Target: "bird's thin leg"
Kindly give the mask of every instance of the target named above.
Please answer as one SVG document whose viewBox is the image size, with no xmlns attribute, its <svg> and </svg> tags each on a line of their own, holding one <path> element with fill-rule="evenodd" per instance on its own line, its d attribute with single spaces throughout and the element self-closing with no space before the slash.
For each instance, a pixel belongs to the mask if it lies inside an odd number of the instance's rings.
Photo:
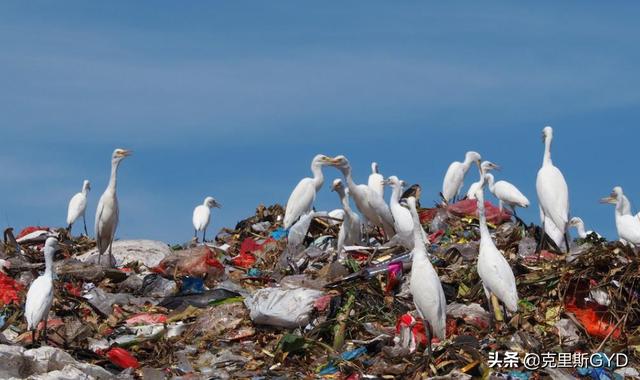
<svg viewBox="0 0 640 380">
<path fill-rule="evenodd" d="M 537 254 L 538 252 L 538 258 L 539 260 L 540 256 L 544 240 L 546 235 L 545 230 L 545 225 L 544 218 L 542 224 L 541 228 L 541 232 L 538 243 L 536 249 Z"/>
<path fill-rule="evenodd" d="M 86 223 L 86 219 L 84 215 L 83 216 L 83 221 L 85 234 L 88 238 L 88 233 Z"/>
<path fill-rule="evenodd" d="M 203 244 L 206 243 L 206 237 L 205 239 L 206 233 L 206 227 L 203 231 Z"/>
<path fill-rule="evenodd" d="M 426 340 L 427 338 L 425 353 L 427 356 L 426 360 L 427 362 L 427 369 L 430 360 L 432 356 L 432 331 L 430 323 L 425 319 L 423 317 L 423 323 L 425 328 Z"/>
<path fill-rule="evenodd" d="M 70 223 L 69 225 L 68 223 L 67 232 L 70 234 L 72 226 L 72 223 Z"/>
<path fill-rule="evenodd" d="M 196 240 L 197 242 L 197 234 L 198 232 L 196 228 L 194 231 L 194 237 Z"/>
<path fill-rule="evenodd" d="M 566 248 L 566 252 L 569 253 L 570 250 L 569 245 L 568 238 L 568 234 L 565 230 L 564 236 L 564 240 Z"/>
<path fill-rule="evenodd" d="M 32 332 L 32 345 L 35 345 L 36 341 L 36 329 L 33 329 Z"/>
<path fill-rule="evenodd" d="M 112 241 L 109 246 L 109 264 L 108 262 L 109 267 L 111 267 L 114 260 L 113 261 L 112 248 L 113 241 Z"/>
</svg>

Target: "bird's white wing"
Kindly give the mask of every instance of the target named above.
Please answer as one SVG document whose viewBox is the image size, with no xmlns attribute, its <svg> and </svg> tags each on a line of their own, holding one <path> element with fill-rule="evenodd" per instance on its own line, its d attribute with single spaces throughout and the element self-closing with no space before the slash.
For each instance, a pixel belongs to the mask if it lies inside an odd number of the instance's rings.
<svg viewBox="0 0 640 380">
<path fill-rule="evenodd" d="M 497 181 L 494 186 L 494 194 L 496 197 L 504 202 L 516 204 L 522 207 L 529 207 L 529 201 L 515 186 L 510 183 L 506 181 Z"/>
<path fill-rule="evenodd" d="M 480 188 L 481 182 L 479 181 L 472 183 L 469 188 L 466 195 L 468 199 L 476 199 L 475 195 L 476 193 Z"/>
<path fill-rule="evenodd" d="M 85 195 L 81 193 L 76 193 L 70 200 L 68 205 L 67 222 L 69 225 L 75 222 L 78 217 L 84 214 L 86 208 L 87 202 Z"/>
<path fill-rule="evenodd" d="M 456 161 L 456 162 L 451 163 L 445 175 L 443 182 L 442 193 L 445 199 L 449 201 L 460 192 L 460 188 L 463 186 L 464 176 L 463 168 L 462 163 Z"/>
<path fill-rule="evenodd" d="M 478 265 L 478 270 L 479 274 L 482 279 L 484 286 L 497 296 L 505 305 L 509 310 L 513 312 L 517 311 L 517 304 L 518 300 L 515 277 L 511 268 L 506 260 L 495 246 L 482 247 L 482 249 L 492 250 L 486 252 L 479 258 Z"/>
<path fill-rule="evenodd" d="M 368 189 L 369 193 L 367 198 L 371 208 L 375 213 L 387 236 L 387 239 L 391 238 L 395 233 L 393 216 L 388 206 L 385 202 L 383 198 L 374 192 Z"/>
<path fill-rule="evenodd" d="M 209 208 L 204 205 L 199 205 L 194 208 L 192 222 L 193 220 L 193 225 L 196 230 L 201 231 L 205 229 L 208 225 L 210 220 L 210 212 Z"/>
<path fill-rule="evenodd" d="M 440 280 L 431 263 L 427 261 L 419 261 L 415 260 L 411 270 L 410 290 L 413 296 L 413 300 L 422 317 L 430 323 L 435 336 L 441 339 L 445 339 L 446 329 L 446 301 Z"/>
<path fill-rule="evenodd" d="M 383 183 L 384 179 L 382 175 L 378 173 L 371 173 L 368 179 L 368 187 L 375 193 L 381 196 L 382 197 L 384 197 L 384 185 Z"/>
<path fill-rule="evenodd" d="M 290 196 L 286 206 L 284 220 L 284 228 L 286 229 L 290 228 L 299 217 L 303 214 L 311 211 L 316 194 L 313 180 L 310 178 L 304 178 L 296 186 Z"/>
<path fill-rule="evenodd" d="M 36 328 L 38 323 L 43 320 L 48 312 L 53 299 L 53 288 L 50 279 L 40 276 L 33 281 L 27 293 L 25 308 L 25 316 L 30 330 Z"/>
<path fill-rule="evenodd" d="M 619 215 L 616 222 L 618 233 L 620 238 L 635 245 L 640 245 L 640 220 L 636 216 L 630 215 Z"/>
<path fill-rule="evenodd" d="M 109 194 L 106 192 L 101 196 L 96 213 L 95 225 L 96 241 L 100 254 L 104 253 L 113 239 L 118 222 L 119 217 L 118 204 L 117 199 L 114 194 Z"/>
<path fill-rule="evenodd" d="M 536 182 L 536 187 L 540 205 L 543 210 L 545 215 L 551 219 L 559 229 L 564 230 L 568 221 L 569 202 L 568 195 L 568 187 L 564 178 L 559 169 L 552 165 L 545 165 L 539 170 Z"/>
</svg>

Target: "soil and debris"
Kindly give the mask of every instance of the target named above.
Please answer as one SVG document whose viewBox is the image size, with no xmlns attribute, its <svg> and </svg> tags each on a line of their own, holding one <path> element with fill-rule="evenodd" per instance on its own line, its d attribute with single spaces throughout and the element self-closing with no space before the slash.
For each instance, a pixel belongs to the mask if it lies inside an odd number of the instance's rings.
<svg viewBox="0 0 640 380">
<path fill-rule="evenodd" d="M 8 228 L 0 253 L 0 378 L 63 379 L 141 378 L 146 379 L 290 379 L 295 378 L 366 379 L 575 378 L 616 379 L 638 377 L 640 350 L 639 266 L 637 251 L 618 242 L 607 242 L 594 235 L 572 242 L 569 254 L 547 245 L 537 250 L 541 228 L 524 224 L 487 202 L 487 214 L 495 241 L 515 272 L 520 300 L 518 313 L 494 317 L 476 270 L 479 240 L 475 201 L 464 200 L 451 205 L 420 209 L 420 218 L 430 242 L 431 261 L 440 276 L 447 300 L 447 337 L 445 341 L 432 340 L 433 356 L 425 356 L 426 335 L 409 293 L 410 254 L 399 246 L 386 246 L 380 230 L 368 229 L 369 245 L 346 247 L 344 259 L 334 260 L 340 220 L 315 212 L 306 226 L 298 226 L 295 239 L 289 240 L 281 225 L 284 209 L 278 205 L 258 207 L 255 214 L 230 229 L 224 228 L 211 243 L 174 245 L 145 240 L 118 241 L 112 246 L 117 268 L 104 268 L 95 264 L 95 242 L 87 237 L 70 237 L 66 230 L 35 226 L 16 233 Z M 44 268 L 42 248 L 46 236 L 54 233 L 65 247 L 56 257 L 55 301 L 48 318 L 48 344 L 33 342 L 22 312 L 27 288 Z M 628 364 L 616 368 L 616 362 L 599 367 L 525 369 L 522 360 L 527 353 L 551 353 L 626 354 Z M 491 365 L 491 355 L 516 352 L 520 360 L 512 366 Z"/>
</svg>

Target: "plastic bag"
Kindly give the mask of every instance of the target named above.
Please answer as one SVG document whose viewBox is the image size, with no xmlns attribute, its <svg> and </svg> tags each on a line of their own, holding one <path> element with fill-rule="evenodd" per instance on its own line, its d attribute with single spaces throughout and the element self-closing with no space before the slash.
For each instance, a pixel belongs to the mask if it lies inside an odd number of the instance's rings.
<svg viewBox="0 0 640 380">
<path fill-rule="evenodd" d="M 303 326 L 309 323 L 310 314 L 314 306 L 315 300 L 323 295 L 323 291 L 305 288 L 286 289 L 280 288 L 265 288 L 257 291 L 245 299 L 244 303 L 250 311 L 250 317 L 254 323 L 289 328 L 294 328 Z"/>
</svg>

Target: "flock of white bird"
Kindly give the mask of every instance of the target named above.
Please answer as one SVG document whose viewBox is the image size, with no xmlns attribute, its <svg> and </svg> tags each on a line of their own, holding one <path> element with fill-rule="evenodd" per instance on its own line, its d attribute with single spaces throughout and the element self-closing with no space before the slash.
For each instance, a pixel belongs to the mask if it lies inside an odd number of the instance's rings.
<svg viewBox="0 0 640 380">
<path fill-rule="evenodd" d="M 412 252 L 412 266 L 410 288 L 417 311 L 423 319 L 430 340 L 432 334 L 441 339 L 445 339 L 445 322 L 446 302 L 440 280 L 429 258 L 427 235 L 420 224 L 416 207 L 416 199 L 413 195 L 403 198 L 404 181 L 395 176 L 383 177 L 376 162 L 372 163 L 368 184 L 356 184 L 353 178 L 351 165 L 345 156 L 331 157 L 317 154 L 311 162 L 312 177 L 301 179 L 287 201 L 283 223 L 285 229 L 292 229 L 297 222 L 307 223 L 315 213 L 313 207 L 317 195 L 324 183 L 323 167 L 332 166 L 342 173 L 344 181 L 335 178 L 330 188 L 338 194 L 342 208 L 329 213 L 330 217 L 342 220 L 337 242 L 337 258 L 344 258 L 346 246 L 361 244 L 366 241 L 368 226 L 381 229 L 389 244 L 401 245 Z M 515 207 L 529 207 L 529 200 L 512 184 L 503 180 L 496 181 L 490 171 L 499 169 L 498 165 L 488 161 L 482 162 L 480 153 L 471 151 L 466 153 L 464 162 L 452 162 L 445 174 L 441 193 L 444 203 L 454 202 L 460 195 L 466 175 L 472 165 L 477 164 L 480 179 L 471 185 L 465 196 L 470 199 L 476 199 L 481 237 L 477 267 L 489 305 L 501 301 L 510 312 L 517 312 L 518 298 L 514 274 L 506 259 L 496 247 L 488 228 L 485 215 L 484 186 L 498 199 L 501 211 L 505 204 L 515 214 Z M 536 185 L 541 221 L 545 234 L 559 247 L 565 242 L 568 251 L 567 227 L 571 226 L 576 228 L 581 239 L 588 235 L 580 218 L 569 218 L 568 187 L 562 173 L 551 161 L 552 127 L 543 128 L 544 153 L 542 166 L 537 175 Z M 105 251 L 109 253 L 109 265 L 113 265 L 112 244 L 118 224 L 119 211 L 116 190 L 118 168 L 122 160 L 132 153 L 127 149 L 116 149 L 112 154 L 110 181 L 98 203 L 95 218 L 95 234 L 98 251 L 98 264 Z M 44 245 L 45 273 L 31 283 L 27 296 L 25 311 L 28 327 L 34 334 L 39 323 L 44 320 L 44 331 L 46 341 L 46 317 L 53 302 L 54 256 L 59 244 L 56 238 L 49 237 Z M 621 187 L 616 186 L 609 197 L 603 198 L 601 202 L 615 204 L 615 220 L 620 240 L 631 245 L 640 245 L 640 214 L 632 215 L 630 202 L 624 195 Z M 204 243 L 213 208 L 222 206 L 212 197 L 208 197 L 193 210 L 193 223 L 196 241 L 200 230 Z M 85 179 L 81 191 L 73 196 L 69 202 L 67 221 L 69 232 L 78 218 L 83 217 L 85 235 L 87 232 L 85 214 L 90 183 Z M 384 200 L 384 186 L 392 188 L 389 203 Z M 361 217 L 350 205 L 352 198 Z"/>
<path fill-rule="evenodd" d="M 445 337 L 446 304 L 442 287 L 437 273 L 430 262 L 426 234 L 419 222 L 414 195 L 403 199 L 404 182 L 395 176 L 383 177 L 376 162 L 372 163 L 368 184 L 356 184 L 352 176 L 352 168 L 347 158 L 341 155 L 331 158 L 324 155 L 316 155 L 312 161 L 311 168 L 313 177 L 302 179 L 294 189 L 287 202 L 284 219 L 284 227 L 288 229 L 294 226 L 297 220 L 307 220 L 309 215 L 315 214 L 313 207 L 317 192 L 321 189 L 324 179 L 322 167 L 327 166 L 335 167 L 342 173 L 347 186 L 345 190 L 340 179 L 335 179 L 331 188 L 338 192 L 343 210 L 333 210 L 329 215 L 344 215 L 337 246 L 338 257 L 344 257 L 345 244 L 363 244 L 363 230 L 367 232 L 369 226 L 382 229 L 389 243 L 400 245 L 412 252 L 412 263 L 410 288 L 417 311 L 424 320 L 429 339 L 433 335 L 441 339 Z M 498 311 L 498 299 L 511 313 L 518 310 L 518 296 L 514 274 L 507 261 L 495 245 L 486 222 L 484 198 L 484 186 L 497 198 L 501 212 L 506 205 L 516 216 L 516 207 L 529 207 L 530 201 L 515 185 L 503 180 L 496 181 L 491 171 L 498 170 L 499 166 L 489 161 L 483 161 L 479 153 L 472 151 L 466 153 L 464 161 L 451 163 L 444 177 L 441 196 L 445 205 L 459 199 L 464 183 L 465 176 L 474 163 L 478 166 L 479 180 L 470 185 L 465 198 L 476 199 L 481 237 L 477 267 L 489 306 Z M 579 237 L 584 238 L 592 232 L 586 232 L 582 219 L 575 217 L 570 219 L 568 187 L 563 174 L 551 161 L 551 145 L 553 137 L 553 129 L 547 125 L 542 132 L 544 151 L 542 166 L 537 174 L 536 185 L 542 228 L 545 233 L 540 241 L 539 250 L 547 236 L 559 247 L 569 249 L 567 228 L 571 226 L 577 229 Z M 609 197 L 603 198 L 602 202 L 616 204 L 616 225 L 621 242 L 640 246 L 640 213 L 632 216 L 629 200 L 623 195 L 621 187 L 616 186 Z M 388 204 L 384 200 L 384 185 L 391 187 L 391 193 Z M 362 218 L 350 207 L 349 198 L 352 198 Z"/>
</svg>

